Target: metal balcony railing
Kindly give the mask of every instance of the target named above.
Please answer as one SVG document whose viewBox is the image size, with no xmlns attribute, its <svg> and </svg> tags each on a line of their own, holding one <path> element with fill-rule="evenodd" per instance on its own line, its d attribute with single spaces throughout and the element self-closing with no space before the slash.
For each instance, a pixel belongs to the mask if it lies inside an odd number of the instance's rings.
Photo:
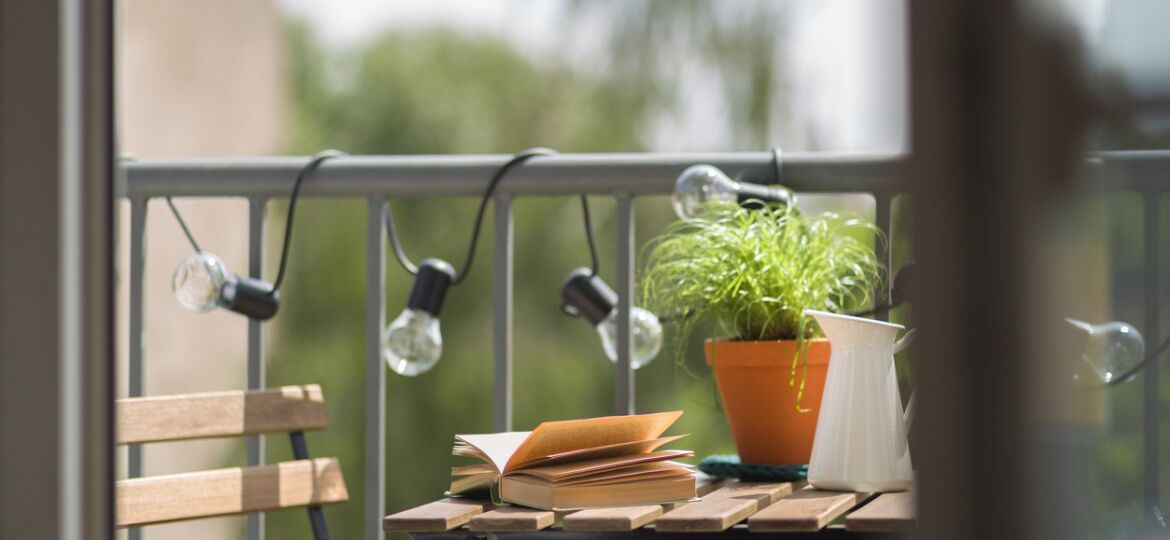
<svg viewBox="0 0 1170 540">
<path fill-rule="evenodd" d="M 770 183 L 774 176 L 770 152 L 701 154 L 567 154 L 536 158 L 511 171 L 494 193 L 493 361 L 494 365 L 493 412 L 495 430 L 512 430 L 513 242 L 512 202 L 516 197 L 589 194 L 616 198 L 616 290 L 619 296 L 618 360 L 615 372 L 616 414 L 634 412 L 634 373 L 631 368 L 630 309 L 635 277 L 634 200 L 637 196 L 671 194 L 677 176 L 689 165 L 708 162 L 735 176 Z M 367 276 L 365 446 L 365 539 L 381 539 L 385 488 L 385 406 L 386 372 L 381 356 L 380 336 L 385 324 L 385 202 L 392 197 L 482 196 L 489 178 L 510 156 L 352 156 L 325 162 L 301 188 L 306 197 L 358 197 L 367 199 Z M 308 158 L 284 157 L 243 159 L 149 160 L 125 162 L 126 196 L 131 203 L 130 234 L 129 395 L 143 394 L 145 225 L 148 200 L 161 197 L 240 197 L 249 200 L 249 276 L 263 276 L 266 204 L 272 199 L 287 196 L 293 180 Z M 1138 192 L 1144 202 L 1144 332 L 1148 343 L 1159 343 L 1159 252 L 1160 197 L 1170 186 L 1170 150 L 1096 153 L 1084 161 L 1088 173 L 1101 176 L 1109 190 Z M 784 155 L 780 182 L 799 192 L 870 194 L 875 199 L 875 224 L 890 237 L 893 199 L 901 190 L 905 156 L 894 154 L 817 154 Z M 1159 459 L 1159 407 L 1158 364 L 1149 365 L 1144 381 L 1144 495 L 1148 504 L 1158 503 Z M 250 389 L 265 386 L 262 322 L 248 322 L 247 384 Z M 247 446 L 247 464 L 260 464 L 263 454 L 262 439 L 253 436 Z M 142 471 L 142 448 L 130 449 L 129 475 L 140 476 Z M 262 520 L 254 517 L 249 523 L 248 538 L 262 537 Z M 886 243 L 876 245 L 880 261 L 891 263 Z"/>
</svg>

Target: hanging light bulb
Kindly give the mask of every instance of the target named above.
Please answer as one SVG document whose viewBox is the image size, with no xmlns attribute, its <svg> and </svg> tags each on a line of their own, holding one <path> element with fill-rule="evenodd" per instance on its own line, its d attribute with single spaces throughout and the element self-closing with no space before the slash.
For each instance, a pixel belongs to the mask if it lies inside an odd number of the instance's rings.
<svg viewBox="0 0 1170 540">
<path fill-rule="evenodd" d="M 294 181 L 290 197 L 284 238 L 278 273 L 273 283 L 257 279 L 239 276 L 231 272 L 218 257 L 201 249 L 171 197 L 165 197 L 167 205 L 195 253 L 179 263 L 172 277 L 172 287 L 178 301 L 183 307 L 196 312 L 206 312 L 219 307 L 242 314 L 254 320 L 267 320 L 274 316 L 279 306 L 279 289 L 283 280 L 288 260 L 294 214 L 301 185 L 308 175 L 325 161 L 343 154 L 332 149 L 316 154 L 301 170 Z"/>
<path fill-rule="evenodd" d="M 418 266 L 416 277 L 405 309 L 385 330 L 382 337 L 383 357 L 390 369 L 403 376 L 416 376 L 431 370 L 441 357 L 442 348 L 439 315 L 447 290 L 456 276 L 452 266 L 444 261 L 436 259 L 425 259 Z"/>
<path fill-rule="evenodd" d="M 1068 323 L 1082 332 L 1085 340 L 1082 359 L 1104 383 L 1114 382 L 1115 378 L 1128 373 L 1143 360 L 1145 349 L 1144 339 L 1139 331 L 1128 323 L 1115 321 L 1096 325 L 1073 319 L 1065 319 Z"/>
<path fill-rule="evenodd" d="M 268 282 L 236 275 L 229 271 L 226 266 L 218 257 L 208 252 L 199 251 L 180 262 L 173 275 L 172 286 L 178 302 L 187 309 L 197 312 L 207 312 L 219 306 L 258 320 L 267 320 L 276 313 L 279 303 L 279 295 Z"/>
<path fill-rule="evenodd" d="M 564 283 L 561 290 L 565 313 L 583 317 L 596 327 L 606 356 L 614 363 L 618 361 L 617 338 L 618 296 L 600 277 L 593 275 L 589 268 L 579 268 L 572 271 Z M 658 317 L 646 310 L 635 306 L 630 313 L 632 330 L 633 352 L 631 364 L 634 369 L 638 369 L 653 361 L 662 348 L 662 328 Z"/>
<path fill-rule="evenodd" d="M 735 181 L 731 179 L 719 169 L 710 165 L 701 164 L 692 166 L 683 171 L 676 181 L 675 192 L 672 197 L 672 205 L 680 219 L 692 219 L 701 214 L 702 208 L 706 203 L 718 201 L 744 203 L 752 200 L 789 205 L 795 203 L 795 197 L 792 192 L 786 189 Z"/>
</svg>

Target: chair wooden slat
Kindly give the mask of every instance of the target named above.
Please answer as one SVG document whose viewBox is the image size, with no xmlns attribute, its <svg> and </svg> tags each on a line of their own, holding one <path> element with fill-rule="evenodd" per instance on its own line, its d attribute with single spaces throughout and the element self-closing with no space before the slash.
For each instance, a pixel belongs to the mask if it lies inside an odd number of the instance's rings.
<svg viewBox="0 0 1170 540">
<path fill-rule="evenodd" d="M 659 505 L 644 505 L 638 506 L 587 509 L 575 512 L 564 517 L 563 522 L 563 528 L 568 531 L 591 531 L 596 532 L 619 531 L 632 531 L 652 522 L 663 514 L 663 507 Z"/>
<path fill-rule="evenodd" d="M 471 517 L 469 524 L 470 530 L 474 532 L 513 532 L 538 531 L 553 525 L 555 518 L 554 512 L 513 506 L 505 506 Z"/>
<path fill-rule="evenodd" d="M 429 503 L 384 517 L 383 529 L 388 532 L 444 532 L 467 524 L 472 517 L 491 509 L 492 505 L 489 501 L 457 498 L 449 498 Z"/>
<path fill-rule="evenodd" d="M 348 497 L 338 460 L 333 457 L 308 460 L 299 460 L 270 465 L 244 468 L 239 467 L 180 474 L 121 480 L 116 485 L 117 526 L 123 527 L 215 516 L 239 514 L 346 501 Z"/>
<path fill-rule="evenodd" d="M 859 493 L 822 491 L 810 488 L 800 490 L 753 515 L 748 520 L 749 530 L 753 532 L 813 532 L 818 531 L 865 499 L 868 495 Z"/>
<path fill-rule="evenodd" d="M 884 493 L 847 516 L 846 517 L 846 529 L 850 531 L 865 532 L 901 532 L 913 530 L 916 526 L 916 522 L 914 500 L 912 492 Z"/>
<path fill-rule="evenodd" d="M 118 400 L 116 408 L 117 440 L 120 445 L 164 441 L 236 436 L 327 428 L 326 409 L 319 384 L 288 386 L 261 390 L 220 392 Z"/>
<path fill-rule="evenodd" d="M 700 501 L 684 505 L 667 513 L 657 520 L 655 526 L 656 530 L 663 532 L 718 532 L 726 529 L 770 505 L 781 497 L 792 492 L 794 484 L 790 482 L 780 483 L 759 483 L 737 482 L 721 488 L 709 494 Z"/>
</svg>

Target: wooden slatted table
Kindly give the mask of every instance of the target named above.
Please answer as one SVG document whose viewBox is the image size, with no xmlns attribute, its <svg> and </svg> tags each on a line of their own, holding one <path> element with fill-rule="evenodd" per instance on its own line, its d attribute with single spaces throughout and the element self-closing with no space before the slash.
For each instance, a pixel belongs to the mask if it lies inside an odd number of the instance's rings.
<svg viewBox="0 0 1170 540">
<path fill-rule="evenodd" d="M 697 533 L 762 538 L 761 533 L 783 533 L 786 537 L 813 536 L 817 538 L 904 538 L 916 527 L 913 499 L 911 492 L 878 494 L 824 491 L 805 486 L 803 482 L 757 483 L 718 480 L 710 477 L 700 477 L 698 485 L 700 500 L 686 503 L 593 509 L 565 512 L 552 512 L 512 506 L 495 507 L 488 501 L 461 499 L 444 499 L 388 516 L 383 520 L 386 532 L 406 533 L 430 540 L 493 536 L 577 538 L 639 535 L 662 539 L 669 537 L 692 537 Z"/>
</svg>

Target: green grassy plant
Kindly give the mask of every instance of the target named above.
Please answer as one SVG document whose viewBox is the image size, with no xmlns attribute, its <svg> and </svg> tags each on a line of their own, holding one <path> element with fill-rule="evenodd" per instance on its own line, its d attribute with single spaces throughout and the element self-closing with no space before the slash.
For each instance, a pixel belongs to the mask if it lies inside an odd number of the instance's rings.
<svg viewBox="0 0 1170 540">
<path fill-rule="evenodd" d="M 873 294 L 885 273 L 873 250 L 873 239 L 881 234 L 874 225 L 858 217 L 827 213 L 809 217 L 787 206 L 746 209 L 734 203 L 710 203 L 697 219 L 674 222 L 647 246 L 646 263 L 640 282 L 643 306 L 661 315 L 680 315 L 675 338 L 680 345 L 687 343 L 696 328 L 713 326 L 720 338 L 735 340 L 796 340 L 800 342 L 793 364 L 791 384 L 795 385 L 798 361 L 807 347 L 807 340 L 820 332 L 804 309 L 845 312 L 863 308 L 873 300 Z M 685 347 L 677 346 L 680 365 Z"/>
</svg>

